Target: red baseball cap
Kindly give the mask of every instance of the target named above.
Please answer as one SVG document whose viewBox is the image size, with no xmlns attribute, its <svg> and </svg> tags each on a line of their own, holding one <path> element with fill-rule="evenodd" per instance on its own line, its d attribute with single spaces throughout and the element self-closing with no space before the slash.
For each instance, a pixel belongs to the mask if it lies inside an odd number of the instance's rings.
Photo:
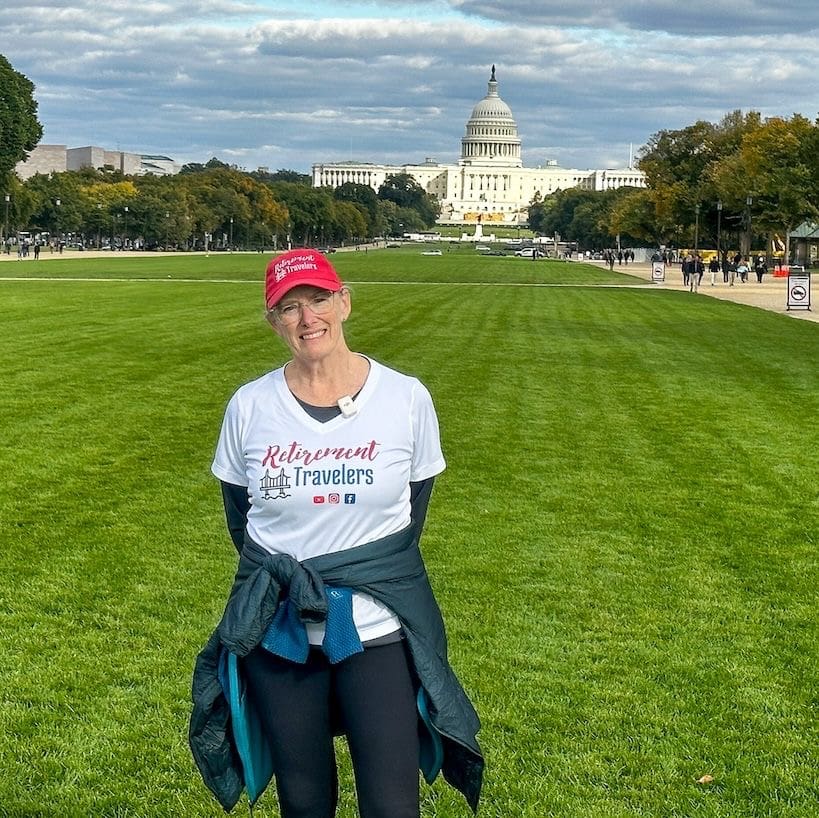
<svg viewBox="0 0 819 818">
<path fill-rule="evenodd" d="M 315 286 L 333 292 L 339 291 L 343 285 L 337 273 L 326 257 L 318 251 L 310 249 L 295 249 L 286 252 L 272 259 L 266 268 L 265 287 L 265 301 L 267 309 L 271 309 L 289 290 L 301 285 Z"/>
</svg>

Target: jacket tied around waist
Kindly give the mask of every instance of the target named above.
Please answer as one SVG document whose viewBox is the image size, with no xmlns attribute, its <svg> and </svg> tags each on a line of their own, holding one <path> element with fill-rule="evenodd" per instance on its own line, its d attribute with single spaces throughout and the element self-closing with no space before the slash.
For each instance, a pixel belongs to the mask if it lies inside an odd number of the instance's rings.
<svg viewBox="0 0 819 818">
<path fill-rule="evenodd" d="M 435 763 L 423 741 L 419 764 L 428 782 L 436 776 L 439 767 L 446 781 L 461 792 L 473 810 L 477 809 L 485 764 L 476 738 L 480 727 L 479 718 L 449 663 L 444 624 L 425 569 L 413 524 L 395 534 L 346 550 L 323 555 L 300 562 L 285 554 L 270 554 L 251 541 L 246 540 L 226 607 L 220 622 L 196 661 L 192 685 L 193 709 L 189 732 L 190 747 L 205 782 L 227 812 L 236 805 L 247 782 L 231 726 L 231 710 L 225 689 L 225 656 L 241 671 L 241 659 L 260 644 L 271 642 L 282 647 L 273 651 L 295 662 L 307 648 L 303 623 L 325 621 L 327 633 L 342 659 L 361 649 L 357 637 L 337 636 L 348 629 L 346 590 L 368 594 L 389 608 L 400 620 L 419 687 L 419 714 L 439 749 Z M 253 802 L 267 784 L 268 780 L 247 790 Z"/>
</svg>

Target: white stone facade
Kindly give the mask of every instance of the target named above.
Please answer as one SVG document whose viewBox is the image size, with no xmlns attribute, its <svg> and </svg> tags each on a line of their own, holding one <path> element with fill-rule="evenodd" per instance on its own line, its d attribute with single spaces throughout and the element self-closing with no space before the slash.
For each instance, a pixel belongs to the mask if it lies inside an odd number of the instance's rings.
<svg viewBox="0 0 819 818">
<path fill-rule="evenodd" d="M 66 145 L 40 144 L 29 153 L 28 159 L 16 165 L 15 170 L 18 177 L 24 181 L 38 173 L 47 175 L 53 172 L 63 172 L 67 170 L 67 149 Z"/>
<path fill-rule="evenodd" d="M 135 175 L 140 172 L 142 163 L 140 155 L 118 151 L 110 151 L 100 147 L 92 146 L 68 149 L 67 165 L 69 170 L 79 170 L 86 167 L 97 168 L 110 168 L 121 172 L 126 175 Z"/>
<path fill-rule="evenodd" d="M 494 65 L 486 96 L 474 107 L 461 142 L 461 158 L 457 164 L 440 164 L 428 158 L 423 164 L 394 166 L 349 162 L 313 164 L 312 181 L 314 187 L 338 187 L 346 182 L 368 185 L 376 192 L 389 174 L 410 174 L 427 193 L 436 197 L 442 206 L 438 222 L 442 224 L 524 224 L 528 218 L 528 207 L 536 196 L 544 197 L 559 190 L 577 187 L 600 191 L 626 186 L 645 187 L 644 173 L 633 168 L 600 170 L 563 169 L 551 162 L 544 167 L 528 168 L 521 166 L 521 144 L 512 112 L 499 96 Z"/>
</svg>

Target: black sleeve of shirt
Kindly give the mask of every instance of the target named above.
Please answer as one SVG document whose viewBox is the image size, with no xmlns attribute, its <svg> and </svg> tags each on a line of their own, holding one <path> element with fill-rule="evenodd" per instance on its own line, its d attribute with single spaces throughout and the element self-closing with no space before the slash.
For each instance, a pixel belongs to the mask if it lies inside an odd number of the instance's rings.
<svg viewBox="0 0 819 818">
<path fill-rule="evenodd" d="M 418 530 L 419 536 L 423 528 L 430 498 L 435 478 L 431 477 L 423 481 L 410 483 L 411 516 Z"/>
<path fill-rule="evenodd" d="M 246 487 L 220 481 L 228 531 L 235 547 L 240 554 L 244 543 L 244 537 L 250 503 Z M 410 483 L 411 516 L 420 532 L 423 528 L 434 481 L 434 476 L 423 481 Z"/>
<path fill-rule="evenodd" d="M 240 554 L 243 547 L 245 530 L 250 503 L 246 487 L 221 481 L 221 489 L 225 512 L 228 531 L 235 547 Z"/>
</svg>

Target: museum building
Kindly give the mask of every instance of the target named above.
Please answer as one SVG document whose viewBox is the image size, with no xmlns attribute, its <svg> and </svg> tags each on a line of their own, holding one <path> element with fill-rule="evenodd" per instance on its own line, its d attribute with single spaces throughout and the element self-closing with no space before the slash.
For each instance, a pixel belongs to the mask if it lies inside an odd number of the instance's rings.
<svg viewBox="0 0 819 818">
<path fill-rule="evenodd" d="M 486 96 L 474 106 L 461 141 L 460 159 L 457 164 L 442 164 L 428 159 L 422 164 L 394 166 L 367 163 L 345 162 L 313 164 L 312 171 L 312 186 L 336 188 L 347 182 L 366 185 L 377 191 L 389 175 L 404 173 L 411 175 L 427 193 L 437 198 L 441 205 L 440 224 L 468 224 L 481 223 L 513 225 L 525 224 L 528 218 L 528 207 L 536 196 L 544 197 L 559 190 L 577 188 L 599 191 L 627 186 L 646 187 L 644 173 L 635 169 L 580 170 L 561 168 L 552 160 L 545 167 L 525 168 L 521 159 L 521 142 L 511 109 L 500 96 L 493 65 Z"/>
</svg>

